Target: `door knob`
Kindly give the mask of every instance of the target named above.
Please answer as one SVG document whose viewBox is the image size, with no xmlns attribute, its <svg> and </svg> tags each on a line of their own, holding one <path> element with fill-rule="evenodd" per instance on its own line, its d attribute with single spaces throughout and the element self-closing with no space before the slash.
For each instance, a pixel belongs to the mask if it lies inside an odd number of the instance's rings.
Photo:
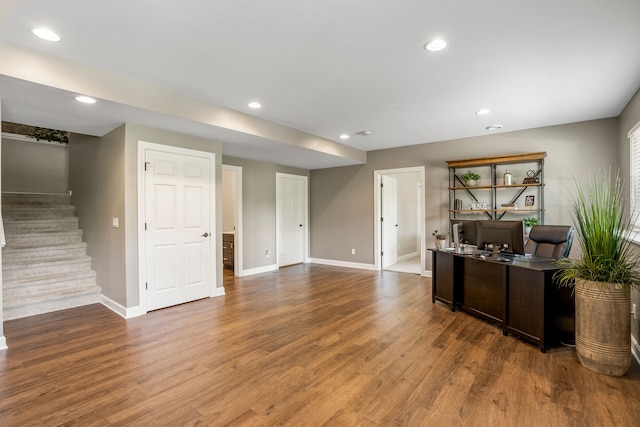
<svg viewBox="0 0 640 427">
<path fill-rule="evenodd" d="M 205 237 L 205 238 L 209 236 L 208 232 L 206 232 L 201 236 L 204 237 Z"/>
</svg>

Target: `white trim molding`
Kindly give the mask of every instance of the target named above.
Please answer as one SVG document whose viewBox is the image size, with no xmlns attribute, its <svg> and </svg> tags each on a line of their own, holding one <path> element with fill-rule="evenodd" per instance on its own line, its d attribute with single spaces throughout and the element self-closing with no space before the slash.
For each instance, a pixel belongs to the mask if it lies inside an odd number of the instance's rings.
<svg viewBox="0 0 640 427">
<path fill-rule="evenodd" d="M 243 268 L 243 204 L 242 198 L 243 196 L 243 167 L 238 166 L 222 164 L 222 171 L 233 172 L 236 179 L 235 197 L 236 197 L 235 227 L 234 248 L 234 276 L 241 277 L 241 273 Z M 222 233 L 226 232 L 223 228 Z M 222 267 L 224 270 L 224 265 Z"/>
<path fill-rule="evenodd" d="M 374 170 L 374 189 L 373 187 L 374 203 L 373 209 L 374 215 L 374 269 L 379 271 L 383 270 L 382 265 L 382 232 L 380 224 L 381 212 L 380 187 L 383 175 L 395 175 L 407 173 L 415 173 L 419 174 L 418 183 L 418 207 L 417 220 L 419 231 L 420 273 L 424 277 L 425 273 L 426 257 L 427 255 L 425 231 L 426 224 L 425 185 L 426 170 L 424 166 L 390 169 Z"/>
<path fill-rule="evenodd" d="M 226 292 L 224 287 L 216 287 L 213 291 L 211 296 L 209 297 L 212 298 L 213 298 L 226 295 Z"/>
<path fill-rule="evenodd" d="M 312 263 L 331 266 L 344 267 L 365 270 L 370 270 L 375 271 L 377 270 L 376 266 L 372 264 L 358 263 L 335 260 L 311 258 L 308 260 Z"/>
<path fill-rule="evenodd" d="M 277 271 L 279 268 L 277 264 L 273 264 L 265 266 L 249 269 L 242 270 L 240 277 L 243 277 L 258 274 L 275 271 Z"/>
<path fill-rule="evenodd" d="M 119 303 L 101 294 L 99 302 L 104 306 L 125 319 L 128 319 L 140 316 L 146 314 L 146 311 L 143 311 L 141 306 L 139 305 L 129 308 L 125 307 Z"/>
<path fill-rule="evenodd" d="M 137 155 L 138 199 L 138 287 L 139 309 L 135 309 L 131 317 L 147 313 L 146 274 L 146 239 L 145 234 L 146 212 L 146 180 L 145 165 L 146 151 L 150 150 L 182 155 L 206 158 L 210 163 L 210 204 L 209 208 L 210 212 L 211 247 L 212 271 L 211 296 L 217 296 L 219 292 L 217 286 L 217 269 L 218 237 L 216 225 L 216 153 L 160 144 L 142 140 L 138 140 Z M 129 318 L 128 313 L 124 313 L 125 318 Z M 132 310 L 128 308 L 124 311 Z"/>
</svg>

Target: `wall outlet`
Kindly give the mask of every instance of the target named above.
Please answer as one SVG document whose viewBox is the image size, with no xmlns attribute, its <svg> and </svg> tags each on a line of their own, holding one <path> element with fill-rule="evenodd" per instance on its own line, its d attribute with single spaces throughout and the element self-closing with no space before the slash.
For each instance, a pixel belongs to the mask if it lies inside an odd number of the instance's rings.
<svg viewBox="0 0 640 427">
<path fill-rule="evenodd" d="M 269 258 L 271 254 L 270 251 L 271 250 L 266 250 L 265 253 L 266 258 Z"/>
<path fill-rule="evenodd" d="M 356 251 L 355 248 L 352 248 L 351 250 L 351 254 L 354 255 L 355 255 Z"/>
<path fill-rule="evenodd" d="M 112 218 L 112 227 L 114 228 L 118 228 L 119 226 L 119 219 L 117 218 Z"/>
</svg>

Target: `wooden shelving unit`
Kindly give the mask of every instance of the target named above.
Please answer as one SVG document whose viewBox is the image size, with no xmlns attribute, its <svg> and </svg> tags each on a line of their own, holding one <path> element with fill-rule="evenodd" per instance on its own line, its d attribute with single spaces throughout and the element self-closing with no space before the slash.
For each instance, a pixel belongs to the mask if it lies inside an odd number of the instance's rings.
<svg viewBox="0 0 640 427">
<path fill-rule="evenodd" d="M 525 216 L 538 218 L 542 225 L 544 221 L 544 160 L 547 152 L 532 153 L 447 161 L 449 169 L 449 213 L 450 219 L 521 219 Z M 469 170 L 478 173 L 481 177 L 479 185 L 467 186 L 460 176 Z M 513 180 L 511 185 L 504 185 L 503 176 L 507 169 L 512 174 Z M 525 200 L 533 200 L 533 206 L 525 206 Z M 502 206 L 504 204 L 516 205 L 515 208 Z M 480 206 L 471 208 L 474 202 Z M 524 182 L 525 178 L 535 182 Z"/>
</svg>

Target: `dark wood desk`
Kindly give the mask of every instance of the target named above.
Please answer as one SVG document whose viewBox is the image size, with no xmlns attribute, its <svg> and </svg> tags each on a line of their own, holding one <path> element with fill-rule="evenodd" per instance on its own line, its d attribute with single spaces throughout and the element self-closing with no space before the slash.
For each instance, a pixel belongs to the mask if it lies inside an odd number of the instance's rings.
<svg viewBox="0 0 640 427">
<path fill-rule="evenodd" d="M 541 351 L 545 352 L 548 345 L 558 344 L 562 339 L 571 339 L 574 332 L 574 305 L 573 296 L 570 289 L 558 287 L 552 277 L 559 268 L 552 259 L 532 257 L 509 259 L 483 259 L 470 255 L 432 249 L 432 300 L 444 303 L 454 311 L 458 308 L 500 325 L 505 335 L 510 333 L 538 345 Z"/>
</svg>

